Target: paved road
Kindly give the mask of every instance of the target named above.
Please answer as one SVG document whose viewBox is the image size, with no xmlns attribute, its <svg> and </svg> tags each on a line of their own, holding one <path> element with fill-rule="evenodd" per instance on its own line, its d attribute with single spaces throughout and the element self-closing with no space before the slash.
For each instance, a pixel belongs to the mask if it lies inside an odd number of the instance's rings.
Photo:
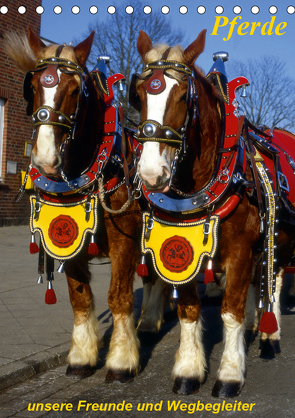
<svg viewBox="0 0 295 418">
<path fill-rule="evenodd" d="M 173 314 L 166 315 L 166 323 L 158 336 L 146 336 L 141 338 L 142 352 L 142 371 L 131 384 L 104 384 L 106 371 L 104 365 L 108 339 L 106 338 L 106 348 L 100 352 L 100 360 L 96 374 L 82 381 L 66 378 L 64 374 L 66 366 L 61 366 L 33 378 L 28 381 L 5 392 L 0 395 L 0 416 L 4 418 L 13 416 L 22 418 L 44 416 L 52 418 L 61 417 L 150 417 L 169 418 L 190 416 L 207 417 L 216 415 L 224 417 L 293 418 L 295 406 L 294 378 L 295 374 L 294 335 L 292 331 L 294 322 L 293 311 L 286 307 L 283 312 L 283 326 L 282 353 L 280 357 L 270 361 L 259 359 L 258 341 L 250 347 L 247 360 L 247 379 L 242 394 L 237 398 L 224 401 L 210 397 L 220 358 L 222 345 L 221 341 L 222 331 L 218 307 L 203 309 L 208 366 L 208 375 L 198 394 L 188 397 L 174 395 L 171 391 L 172 382 L 170 374 L 178 344 L 179 334 L 179 326 Z M 28 411 L 35 408 L 47 405 L 57 408 L 68 408 L 68 411 Z M 91 408 L 111 408 L 111 411 L 93 411 Z M 250 408 L 252 403 L 252 411 L 243 411 L 242 408 Z M 232 408 L 236 411 L 225 411 Z M 114 404 L 117 410 L 113 412 Z"/>
<path fill-rule="evenodd" d="M 104 347 L 100 352 L 100 360 L 95 375 L 82 381 L 64 377 L 66 366 L 48 362 L 46 373 L 36 374 L 39 369 L 45 368 L 44 355 L 52 359 L 61 347 L 65 349 L 69 344 L 72 321 L 72 312 L 68 301 L 65 280 L 56 280 L 56 289 L 59 301 L 54 310 L 43 304 L 43 295 L 39 286 L 35 286 L 35 264 L 27 261 L 27 257 L 23 257 L 23 241 L 27 240 L 26 230 L 21 227 L 14 228 L 18 235 L 11 238 L 13 230 L 6 228 L 6 238 L 8 245 L 6 256 L 1 259 L 1 286 L 6 283 L 4 287 L 0 287 L 1 315 L 4 311 L 4 325 L 0 326 L 0 345 L 7 352 L 2 357 L 2 364 L 6 358 L 8 363 L 2 367 L 17 367 L 21 364 L 35 367 L 34 372 L 28 380 L 22 374 L 22 382 L 0 392 L 0 418 L 21 417 L 19 418 L 46 416 L 51 418 L 62 417 L 149 417 L 184 417 L 188 416 L 207 417 L 217 415 L 222 417 L 293 418 L 295 414 L 295 359 L 294 306 L 287 303 L 286 293 L 290 284 L 288 280 L 284 288 L 282 315 L 282 330 L 281 355 L 273 360 L 263 360 L 259 358 L 258 340 L 249 348 L 247 360 L 247 374 L 246 383 L 241 395 L 235 399 L 224 401 L 210 397 L 222 350 L 222 326 L 219 307 L 202 307 L 208 367 L 207 377 L 198 394 L 187 397 L 174 395 L 171 390 L 172 386 L 171 371 L 179 341 L 179 326 L 174 312 L 167 312 L 165 316 L 166 321 L 161 332 L 157 336 L 149 335 L 141 336 L 141 372 L 131 384 L 104 384 L 106 370 L 104 365 L 108 346 L 111 321 L 106 302 L 107 284 L 103 293 L 98 292 L 101 304 L 98 313 L 101 328 L 104 335 Z M 136 308 L 135 315 L 138 315 L 141 298 L 140 281 L 135 289 Z M 110 272 L 108 265 L 92 267 L 106 279 Z M 33 354 L 26 355 L 31 340 L 35 350 L 41 350 Z M 28 276 L 33 283 L 26 286 L 23 278 Z M 39 323 L 35 318 L 33 311 L 41 315 Z M 10 328 L 11 318 L 15 320 L 15 328 Z M 4 248 L 0 234 L 0 251 Z M 31 303 L 22 304 L 28 297 Z M 204 287 L 201 282 L 200 289 L 203 295 Z M 46 413 L 45 408 L 56 408 Z M 37 332 L 42 334 L 37 342 Z M 24 324 L 20 318 L 27 318 Z M 60 364 L 64 361 L 60 355 Z"/>
</svg>

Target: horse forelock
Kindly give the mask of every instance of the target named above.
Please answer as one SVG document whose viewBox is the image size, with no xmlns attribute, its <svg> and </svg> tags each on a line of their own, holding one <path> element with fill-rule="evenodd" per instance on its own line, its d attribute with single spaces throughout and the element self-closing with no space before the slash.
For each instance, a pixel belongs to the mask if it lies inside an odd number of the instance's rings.
<svg viewBox="0 0 295 418">
<path fill-rule="evenodd" d="M 148 52 L 147 53 L 144 58 L 144 63 L 147 64 L 162 58 L 163 54 L 168 48 L 169 46 L 166 44 L 155 44 L 152 49 Z M 172 60 L 180 62 L 184 62 L 183 54 L 184 50 L 182 46 L 178 45 L 173 47 L 172 47 L 169 53 L 167 58 L 168 60 Z"/>
</svg>

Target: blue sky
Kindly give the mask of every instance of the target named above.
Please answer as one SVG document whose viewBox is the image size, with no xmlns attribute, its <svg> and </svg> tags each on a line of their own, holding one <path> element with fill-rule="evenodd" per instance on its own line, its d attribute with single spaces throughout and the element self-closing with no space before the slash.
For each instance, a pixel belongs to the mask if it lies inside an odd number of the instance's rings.
<svg viewBox="0 0 295 418">
<path fill-rule="evenodd" d="M 173 26 L 182 28 L 185 32 L 185 46 L 194 40 L 202 29 L 207 29 L 207 38 L 205 51 L 197 62 L 207 73 L 213 62 L 212 53 L 222 50 L 229 53 L 231 64 L 236 60 L 258 59 L 262 55 L 275 55 L 277 59 L 286 62 L 288 75 L 295 78 L 295 49 L 294 45 L 295 33 L 295 14 L 289 14 L 286 9 L 293 4 L 288 0 L 273 1 L 263 0 L 244 1 L 234 0 L 197 0 L 146 0 L 146 4 L 152 8 L 151 18 L 153 13 L 160 13 L 163 6 L 169 6 L 169 13 L 165 15 L 171 19 Z M 124 10 L 128 6 L 136 7 L 136 0 L 108 0 L 42 0 L 44 11 L 41 20 L 41 35 L 46 38 L 59 43 L 74 41 L 81 38 L 87 32 L 88 26 L 91 22 L 104 20 L 111 17 L 108 13 L 108 7 L 114 4 Z M 261 29 L 266 23 L 273 21 L 273 34 L 262 34 Z M 233 28 L 232 38 L 226 41 L 230 27 L 230 22 L 236 17 L 237 24 Z M 228 22 L 225 26 L 218 28 L 216 36 L 212 34 L 216 19 L 220 19 L 220 24 Z M 89 8 L 94 5 L 98 8 L 98 14 L 91 14 Z M 63 9 L 59 15 L 54 12 L 54 6 L 59 6 Z M 81 9 L 77 15 L 72 12 L 72 6 L 77 6 Z M 197 8 L 204 5 L 206 11 L 202 14 L 198 13 Z M 250 31 L 255 21 L 257 25 L 254 34 L 250 35 Z M 181 6 L 187 7 L 187 13 L 181 14 L 179 10 Z M 259 12 L 255 14 L 251 11 L 253 6 L 259 7 Z M 241 12 L 237 14 L 233 11 L 236 6 L 241 7 Z M 269 10 L 271 6 L 275 6 L 277 10 L 273 15 Z M 221 6 L 223 10 L 218 14 L 216 10 L 216 6 Z M 269 23 L 265 30 L 269 30 Z"/>
</svg>

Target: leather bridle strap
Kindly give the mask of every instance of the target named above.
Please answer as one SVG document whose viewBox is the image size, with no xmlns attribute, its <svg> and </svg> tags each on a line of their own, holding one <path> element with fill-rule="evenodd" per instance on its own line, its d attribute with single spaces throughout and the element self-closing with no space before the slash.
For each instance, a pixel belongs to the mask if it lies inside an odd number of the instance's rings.
<svg viewBox="0 0 295 418">
<path fill-rule="evenodd" d="M 245 137 L 249 155 L 252 167 L 252 171 L 256 187 L 257 196 L 259 213 L 259 214 L 261 218 L 264 211 L 263 204 L 262 195 L 258 173 L 255 161 L 254 154 L 250 140 L 248 129 L 248 121 L 245 117 L 244 123 L 245 129 Z"/>
<path fill-rule="evenodd" d="M 56 56 L 52 58 L 48 58 L 40 60 L 36 65 L 35 69 L 31 71 L 32 73 L 35 71 L 39 72 L 42 71 L 47 71 L 48 66 L 52 66 L 55 73 L 59 68 L 61 72 L 71 75 L 79 74 L 80 78 L 80 93 L 75 114 L 67 115 L 60 111 L 57 111 L 49 106 L 44 105 L 38 108 L 33 114 L 34 129 L 42 125 L 48 125 L 57 126 L 65 129 L 69 131 L 73 129 L 78 111 L 80 103 L 80 99 L 83 89 L 83 75 L 84 71 L 79 65 L 71 61 L 67 60 L 63 58 L 59 58 L 60 53 L 64 46 L 60 45 L 56 52 Z M 67 67 L 62 69 L 61 67 Z M 70 70 L 66 69 L 70 67 Z M 44 86 L 47 87 L 51 86 Z"/>
<path fill-rule="evenodd" d="M 34 129 L 41 125 L 49 125 L 61 127 L 71 131 L 73 125 L 73 121 L 66 115 L 63 112 L 54 110 L 52 107 L 45 105 L 38 108 L 32 115 L 34 123 Z"/>
</svg>

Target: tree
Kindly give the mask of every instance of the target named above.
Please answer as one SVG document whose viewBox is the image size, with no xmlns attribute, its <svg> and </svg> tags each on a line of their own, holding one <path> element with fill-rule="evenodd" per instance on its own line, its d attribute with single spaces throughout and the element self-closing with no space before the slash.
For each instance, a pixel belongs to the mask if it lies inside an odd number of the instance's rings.
<svg viewBox="0 0 295 418">
<path fill-rule="evenodd" d="M 104 22 L 99 21 L 89 26 L 88 31 L 95 30 L 95 37 L 89 61 L 89 67 L 94 66 L 98 55 L 109 55 L 111 59 L 109 66 L 110 75 L 118 72 L 124 74 L 128 87 L 130 84 L 132 74 L 136 72 L 141 72 L 143 68 L 140 55 L 138 54 L 136 46 L 139 30 L 145 31 L 150 37 L 155 44 L 160 41 L 172 45 L 180 44 L 184 37 L 184 33 L 179 29 L 172 27 L 168 16 L 158 13 L 152 12 L 148 15 L 143 12 L 143 8 L 147 5 L 141 1 L 136 1 L 136 5 L 132 14 L 128 15 L 123 7 L 116 7 L 116 11 L 114 15 L 109 15 Z M 125 114 L 132 118 L 137 118 L 137 112 L 128 103 L 128 89 L 125 90 L 120 99 L 123 105 Z"/>
<path fill-rule="evenodd" d="M 251 123 L 257 126 L 264 125 L 271 127 L 275 126 L 289 130 L 295 130 L 295 81 L 293 78 L 286 76 L 286 69 L 285 63 L 280 61 L 275 56 L 263 56 L 257 60 L 250 59 L 245 63 L 237 61 L 231 63 L 228 68 L 228 74 L 233 78 L 240 76 L 245 76 L 249 81 L 250 85 L 247 89 L 248 98 L 238 98 L 241 107 L 245 112 L 248 119 Z"/>
</svg>

